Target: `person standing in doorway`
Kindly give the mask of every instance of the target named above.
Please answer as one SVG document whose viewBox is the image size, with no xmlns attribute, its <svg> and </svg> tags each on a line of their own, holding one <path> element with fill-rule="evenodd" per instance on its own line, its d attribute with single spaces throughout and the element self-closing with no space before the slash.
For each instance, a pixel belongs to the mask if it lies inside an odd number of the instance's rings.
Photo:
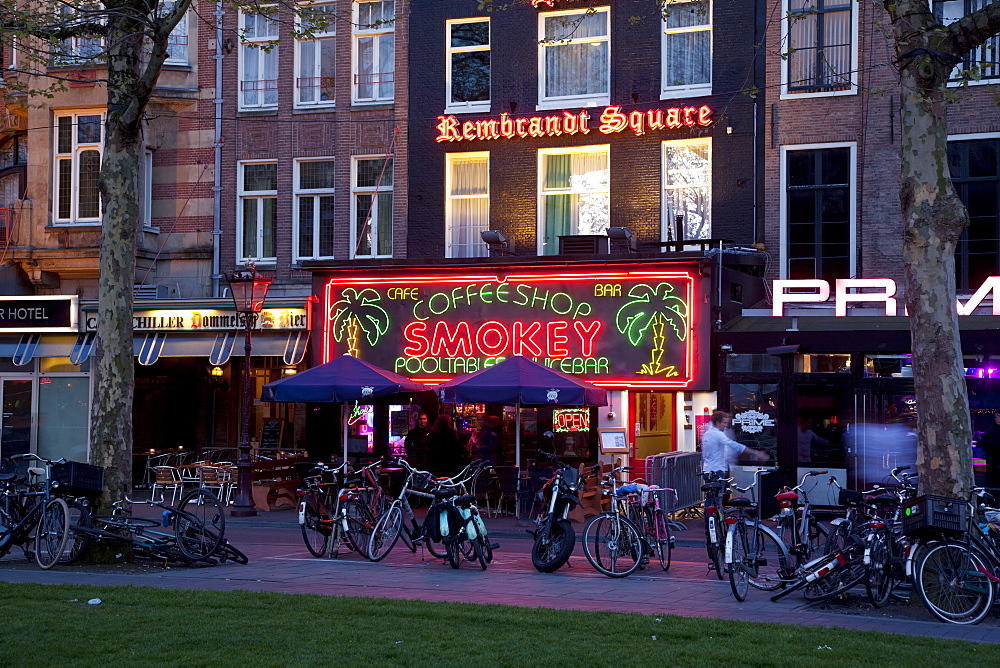
<svg viewBox="0 0 1000 668">
<path fill-rule="evenodd" d="M 430 433 L 428 427 L 428 415 L 424 412 L 419 412 L 416 424 L 407 434 L 404 440 L 404 446 L 407 462 L 413 467 L 419 470 L 427 470 L 430 463 Z"/>
</svg>

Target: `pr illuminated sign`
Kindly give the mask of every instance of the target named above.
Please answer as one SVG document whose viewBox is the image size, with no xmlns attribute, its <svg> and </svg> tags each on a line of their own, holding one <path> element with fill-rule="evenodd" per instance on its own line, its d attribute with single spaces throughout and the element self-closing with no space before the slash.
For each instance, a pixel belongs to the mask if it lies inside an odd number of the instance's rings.
<svg viewBox="0 0 1000 668">
<path fill-rule="evenodd" d="M 846 316 L 848 304 L 866 302 L 882 304 L 884 315 L 897 316 L 896 284 L 892 279 L 876 278 L 874 279 L 839 279 L 835 280 L 834 303 L 836 316 Z M 793 304 L 812 304 L 829 302 L 831 294 L 831 288 L 828 281 L 820 279 L 773 280 L 773 299 L 772 316 L 783 316 L 786 305 Z M 1000 286 L 1000 277 L 988 277 L 967 302 L 956 301 L 956 312 L 961 316 L 972 314 L 980 306 L 988 295 L 992 299 L 992 315 L 1000 315 L 1000 297 L 996 294 Z M 870 292 L 856 292 L 861 289 L 870 290 Z"/>
<path fill-rule="evenodd" d="M 603 385 L 663 388 L 688 388 L 695 378 L 694 333 L 697 325 L 694 305 L 695 273 L 684 271 L 649 270 L 596 272 L 573 270 L 547 274 L 527 271 L 523 274 L 411 275 L 398 277 L 330 278 L 323 281 L 322 362 L 347 353 L 412 378 L 433 383 L 485 368 L 513 355 L 524 355 L 551 367 Z"/>
<path fill-rule="evenodd" d="M 620 106 L 607 106 L 598 118 L 598 126 L 591 128 L 591 113 L 586 110 L 576 112 L 564 111 L 559 114 L 544 116 L 513 116 L 507 113 L 500 113 L 499 118 L 464 122 L 454 115 L 443 115 L 438 117 L 436 142 L 483 141 L 504 139 L 554 137 L 565 135 L 589 134 L 593 130 L 606 135 L 615 134 L 629 129 L 638 136 L 650 131 L 711 126 L 713 110 L 706 105 L 623 112 Z"/>
</svg>

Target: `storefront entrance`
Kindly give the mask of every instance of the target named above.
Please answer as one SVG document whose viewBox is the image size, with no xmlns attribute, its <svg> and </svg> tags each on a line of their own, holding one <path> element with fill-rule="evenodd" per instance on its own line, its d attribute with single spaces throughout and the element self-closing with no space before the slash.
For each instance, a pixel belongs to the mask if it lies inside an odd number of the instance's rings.
<svg viewBox="0 0 1000 668">
<path fill-rule="evenodd" d="M 2 411 L 0 418 L 0 456 L 5 457 L 30 452 L 31 439 L 32 383 L 31 378 L 20 378 L 0 377 L 0 404 Z"/>
</svg>

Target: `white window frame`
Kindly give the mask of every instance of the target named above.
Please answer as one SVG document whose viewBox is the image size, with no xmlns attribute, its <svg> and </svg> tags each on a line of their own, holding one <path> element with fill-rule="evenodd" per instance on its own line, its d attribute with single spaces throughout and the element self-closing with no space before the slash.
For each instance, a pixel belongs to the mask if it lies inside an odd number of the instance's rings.
<svg viewBox="0 0 1000 668">
<path fill-rule="evenodd" d="M 151 232 L 159 230 L 152 227 L 152 196 L 153 174 L 153 151 L 146 147 L 143 152 L 140 173 L 140 220 L 143 230 Z"/>
<path fill-rule="evenodd" d="M 714 4 L 713 0 L 708 0 L 708 15 L 704 24 L 679 28 L 665 28 L 665 19 L 661 19 L 661 99 L 666 99 L 712 95 L 712 81 L 714 73 L 714 33 L 713 20 Z M 666 85 L 667 77 L 667 53 L 668 35 L 708 31 L 709 35 L 709 81 L 705 83 L 670 86 Z M 669 4 L 682 4 L 693 0 L 666 0 L 666 8 L 669 12 Z"/>
<path fill-rule="evenodd" d="M 176 25 L 168 37 L 168 55 L 163 64 L 176 65 L 187 65 L 190 63 L 189 48 L 189 12 L 185 12 Z M 174 4 L 174 0 L 167 0 L 163 3 L 161 13 L 166 13 L 172 10 Z"/>
<path fill-rule="evenodd" d="M 791 61 L 787 56 L 791 45 L 791 21 L 789 17 L 789 0 L 781 0 L 783 9 L 781 23 L 781 72 L 780 99 L 806 99 L 811 98 L 850 95 L 856 95 L 859 91 L 857 78 L 858 66 L 859 15 L 860 9 L 857 0 L 851 0 L 851 46 L 850 77 L 848 89 L 834 91 L 798 92 L 789 91 L 789 85 Z"/>
<path fill-rule="evenodd" d="M 335 187 L 311 189 L 302 188 L 300 182 L 300 171 L 302 163 L 313 162 L 328 162 L 335 163 L 335 156 L 294 159 L 293 188 L 293 215 L 292 248 L 293 262 L 310 259 L 331 258 L 335 255 L 323 255 L 319 253 L 320 233 L 319 207 L 318 202 L 321 197 L 336 197 Z M 300 246 L 300 226 L 306 223 L 311 225 L 313 230 L 313 248 L 304 253 Z M 312 198 L 314 202 L 314 219 L 310 221 L 301 221 L 300 216 L 299 200 L 307 197 Z"/>
<path fill-rule="evenodd" d="M 780 248 L 779 279 L 786 280 L 788 276 L 788 250 L 787 173 L 787 154 L 791 151 L 799 151 L 844 148 L 850 148 L 850 185 L 851 195 L 849 205 L 849 257 L 850 275 L 845 278 L 856 276 L 857 266 L 857 147 L 857 142 L 826 143 L 791 145 L 781 145 L 779 151 L 779 186 L 780 190 L 779 201 L 779 242 Z"/>
<path fill-rule="evenodd" d="M 322 7 L 329 8 L 330 14 L 330 21 L 322 32 L 318 29 L 309 36 L 295 39 L 294 74 L 295 83 L 294 106 L 298 108 L 307 108 L 334 107 L 336 103 L 335 92 L 337 72 L 335 64 L 333 75 L 329 77 L 322 77 L 321 60 L 319 56 L 321 42 L 332 41 L 336 52 L 337 34 L 337 18 L 333 16 L 336 4 L 332 2 L 318 2 L 314 3 L 300 3 L 299 7 L 303 9 L 314 7 Z M 313 44 L 315 52 L 313 60 L 313 70 L 310 77 L 301 77 L 302 49 L 305 44 Z M 321 84 L 313 86 L 311 81 L 303 85 L 304 80 L 321 80 L 325 78 L 333 78 L 334 98 L 329 100 L 320 100 L 322 88 Z M 311 101 L 302 101 L 300 91 L 304 88 L 316 88 L 316 100 Z M 297 15 L 295 21 L 297 29 L 301 29 L 302 17 Z"/>
<path fill-rule="evenodd" d="M 251 52 L 257 60 L 257 72 L 260 73 L 266 70 L 271 60 L 275 62 L 275 70 L 278 71 L 279 43 L 278 24 L 276 19 L 269 19 L 268 34 L 264 36 L 246 37 L 246 17 L 251 14 L 262 15 L 256 12 L 241 11 L 239 13 L 239 30 L 240 34 L 239 55 L 239 77 L 238 106 L 239 110 L 275 109 L 278 105 L 277 94 L 278 89 L 277 80 L 256 79 L 251 82 L 245 79 L 246 60 Z M 256 91 L 256 102 L 247 104 L 246 97 L 252 83 L 252 90 Z M 266 91 L 276 90 L 274 103 L 265 102 Z M 266 52 L 263 48 L 245 46 L 250 44 L 265 45 L 269 43 L 273 45 Z M 262 9 L 273 6 L 260 5 Z"/>
<path fill-rule="evenodd" d="M 378 195 L 387 194 L 393 195 L 390 209 L 394 209 L 395 203 L 394 187 L 395 181 L 395 175 L 393 175 L 393 185 L 364 186 L 362 187 L 357 185 L 359 161 L 377 159 L 393 160 L 393 170 L 395 166 L 394 156 L 383 154 L 373 154 L 371 155 L 353 155 L 351 162 L 351 179 L 350 228 L 351 232 L 350 241 L 350 259 L 363 258 L 391 258 L 393 253 L 380 255 L 375 252 L 378 246 L 378 230 L 376 225 L 372 227 L 373 234 L 371 247 L 372 253 L 367 255 L 357 255 L 358 243 L 358 237 L 357 222 L 358 218 L 357 195 L 362 194 L 373 194 L 372 216 L 369 221 L 377 219 L 379 212 Z M 390 211 L 390 219 L 394 228 L 395 222 L 394 211 Z M 395 238 L 395 229 L 392 234 Z"/>
<path fill-rule="evenodd" d="M 956 66 L 947 85 L 951 87 L 987 85 L 1000 83 L 1000 76 L 984 77 L 977 79 L 969 78 L 965 79 L 953 78 L 965 67 L 964 57 L 963 62 Z M 995 35 L 986 41 L 984 45 L 977 47 L 975 51 L 985 50 L 992 51 L 994 58 L 998 57 L 1000 48 L 1000 36 Z M 951 2 L 961 2 L 963 15 L 948 22 L 948 17 L 942 16 L 940 20 L 947 26 L 969 14 L 967 0 L 947 0 Z M 931 7 L 936 17 L 938 13 L 936 6 L 938 2 L 931 0 Z M 966 54 L 967 58 L 973 54 Z M 991 44 L 994 48 L 990 49 Z"/>
<path fill-rule="evenodd" d="M 453 206 L 455 200 L 485 199 L 489 208 L 490 193 L 489 162 L 490 155 L 489 151 L 450 153 L 445 155 L 446 161 L 445 184 L 445 257 L 448 258 L 457 257 L 453 253 L 453 231 L 452 226 Z M 486 159 L 486 173 L 487 177 L 485 193 L 451 196 L 452 186 L 452 166 L 454 162 L 468 159 Z M 488 257 L 489 250 L 485 242 L 479 241 L 479 254 L 459 256 L 458 257 Z M 487 223 L 485 229 L 489 229 L 489 217 Z"/>
<path fill-rule="evenodd" d="M 102 162 L 103 159 L 103 142 L 106 131 L 105 126 L 106 114 L 104 109 L 79 109 L 77 110 L 61 110 L 53 113 L 52 176 L 52 217 L 53 225 L 65 226 L 80 225 L 100 225 L 102 220 L 101 216 L 102 204 L 98 194 L 98 216 L 83 218 L 79 216 L 80 156 L 84 151 L 97 151 Z M 71 182 L 70 188 L 72 195 L 69 218 L 59 218 L 59 209 L 60 179 L 59 172 L 60 160 L 72 159 Z M 76 119 L 85 116 L 100 116 L 101 140 L 96 143 L 79 143 Z M 59 118 L 73 118 L 71 137 L 71 151 L 59 153 Z"/>
<path fill-rule="evenodd" d="M 369 27 L 361 25 L 360 10 L 360 4 L 369 4 L 368 0 L 354 0 L 353 4 L 352 55 L 352 104 L 359 105 L 392 103 L 395 98 L 395 60 L 398 54 L 396 49 L 395 32 L 395 3 L 394 7 L 394 17 L 392 21 Z M 385 83 L 380 80 L 372 84 L 374 97 L 360 97 L 359 70 L 360 63 L 359 52 L 359 40 L 372 38 L 376 55 L 373 63 L 376 67 L 381 60 L 381 50 L 385 39 L 391 38 L 393 42 L 393 69 L 391 73 L 377 72 L 376 76 L 391 75 L 393 92 L 391 96 L 380 96 L 377 91 Z M 373 0 L 381 3 L 387 0 Z"/>
<path fill-rule="evenodd" d="M 241 264 L 251 261 L 261 264 L 274 264 L 278 261 L 276 256 L 249 256 L 243 246 L 244 232 L 244 213 L 243 202 L 248 199 L 258 200 L 257 211 L 258 221 L 262 224 L 258 225 L 256 242 L 258 250 L 263 250 L 264 243 L 263 208 L 262 200 L 271 199 L 277 200 L 279 190 L 256 190 L 248 191 L 244 190 L 244 170 L 247 165 L 258 164 L 274 164 L 277 172 L 278 161 L 274 160 L 248 160 L 238 162 L 237 177 L 237 204 L 236 247 L 236 263 Z M 277 253 L 277 232 L 278 220 L 277 213 L 274 221 L 275 229 L 275 253 Z"/>
<path fill-rule="evenodd" d="M 592 8 L 596 12 L 605 14 L 607 31 L 603 38 L 587 38 L 576 40 L 571 39 L 551 44 L 545 43 L 545 20 L 552 17 L 578 14 L 585 15 L 591 8 L 575 9 L 553 12 L 546 12 L 538 14 L 538 99 L 537 110 L 561 109 L 575 107 L 601 106 L 610 104 L 611 79 L 612 75 L 611 58 L 611 17 L 610 6 Z M 545 97 L 546 71 L 545 53 L 547 48 L 557 48 L 568 43 L 600 43 L 607 42 L 607 89 L 605 93 L 588 95 Z"/>
<path fill-rule="evenodd" d="M 546 224 L 545 205 L 545 199 L 548 195 L 596 193 L 600 191 L 572 188 L 553 190 L 545 190 L 545 173 L 544 156 L 556 154 L 591 153 L 605 153 L 608 157 L 608 168 L 609 226 L 611 225 L 610 216 L 611 150 L 610 144 L 538 149 L 537 162 L 537 204 L 536 251 L 538 256 L 558 254 L 559 249 L 555 248 L 549 253 L 545 253 Z"/>
<path fill-rule="evenodd" d="M 478 113 L 489 112 L 491 108 L 491 99 L 464 103 L 452 101 L 452 58 L 453 54 L 485 51 L 491 53 L 492 45 L 492 27 L 489 17 L 472 17 L 474 18 L 456 19 L 446 21 L 445 44 L 446 60 L 445 64 L 446 76 L 446 98 L 445 113 Z M 451 29 L 454 24 L 487 23 L 490 30 L 489 42 L 484 46 L 451 47 Z M 490 99 L 492 96 L 492 61 L 491 59 L 490 72 Z"/>
<path fill-rule="evenodd" d="M 708 147 L 709 164 L 708 169 L 708 182 L 704 186 L 708 188 L 708 210 L 707 214 L 709 227 L 709 238 L 712 238 L 711 230 L 712 222 L 712 163 L 713 159 L 712 150 L 713 143 L 711 137 L 676 140 L 669 140 L 661 142 L 661 239 L 666 240 L 668 236 L 672 236 L 674 227 L 674 220 L 668 205 L 667 191 L 698 187 L 702 184 L 673 185 L 668 183 L 666 152 L 668 147 L 704 145 Z"/>
</svg>

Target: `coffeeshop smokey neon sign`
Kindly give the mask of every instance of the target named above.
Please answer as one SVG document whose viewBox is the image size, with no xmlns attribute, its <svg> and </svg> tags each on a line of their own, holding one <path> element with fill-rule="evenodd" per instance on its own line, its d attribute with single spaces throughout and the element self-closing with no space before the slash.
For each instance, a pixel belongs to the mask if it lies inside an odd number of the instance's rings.
<svg viewBox="0 0 1000 668">
<path fill-rule="evenodd" d="M 438 117 L 436 142 L 485 141 L 505 139 L 554 137 L 564 135 L 588 134 L 595 130 L 603 135 L 612 135 L 628 130 L 639 136 L 651 131 L 710 126 L 712 122 L 713 109 L 706 105 L 623 112 L 621 106 L 607 106 L 597 119 L 597 127 L 591 127 L 592 113 L 586 109 L 576 112 L 565 111 L 547 116 L 515 116 L 501 112 L 500 117 L 473 121 L 461 121 L 455 115 L 443 115 Z"/>
<path fill-rule="evenodd" d="M 833 297 L 836 316 L 846 316 L 849 304 L 860 303 L 881 304 L 886 316 L 897 316 L 896 281 L 886 278 L 869 279 L 836 279 L 833 291 L 829 281 L 821 279 L 793 279 L 773 281 L 773 316 L 784 316 L 786 305 L 827 303 Z M 1000 315 L 1000 276 L 987 278 L 966 303 L 956 299 L 956 311 L 959 316 L 971 315 L 989 295 L 992 301 L 992 315 Z"/>
</svg>

